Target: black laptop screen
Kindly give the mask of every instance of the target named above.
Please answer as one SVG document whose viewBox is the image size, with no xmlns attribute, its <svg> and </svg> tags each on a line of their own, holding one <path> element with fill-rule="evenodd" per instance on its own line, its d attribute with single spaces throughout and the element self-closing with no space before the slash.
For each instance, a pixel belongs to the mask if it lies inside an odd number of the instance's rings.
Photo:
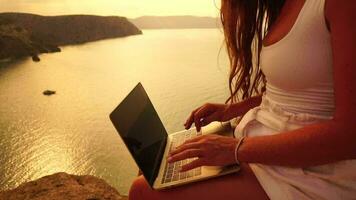
<svg viewBox="0 0 356 200">
<path fill-rule="evenodd" d="M 141 84 L 138 84 L 110 115 L 110 118 L 133 157 L 147 180 L 149 181 L 155 176 L 154 171 L 155 165 L 160 162 L 159 158 L 164 147 L 166 141 L 167 133 L 159 117 L 145 91 Z"/>
</svg>

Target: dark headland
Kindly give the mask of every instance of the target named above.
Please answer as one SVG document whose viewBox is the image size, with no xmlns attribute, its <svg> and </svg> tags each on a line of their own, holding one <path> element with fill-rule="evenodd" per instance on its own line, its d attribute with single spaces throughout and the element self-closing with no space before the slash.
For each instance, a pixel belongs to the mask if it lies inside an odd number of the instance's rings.
<svg viewBox="0 0 356 200">
<path fill-rule="evenodd" d="M 133 35 L 142 34 L 142 31 L 124 17 L 110 16 L 75 15 L 55 16 L 44 16 L 22 13 L 0 13 L 0 60 L 4 59 L 28 56 L 32 56 L 34 61 L 39 61 L 38 54 L 43 53 L 56 52 L 60 51 L 59 46 L 77 44 L 111 38 L 123 37 Z"/>
</svg>

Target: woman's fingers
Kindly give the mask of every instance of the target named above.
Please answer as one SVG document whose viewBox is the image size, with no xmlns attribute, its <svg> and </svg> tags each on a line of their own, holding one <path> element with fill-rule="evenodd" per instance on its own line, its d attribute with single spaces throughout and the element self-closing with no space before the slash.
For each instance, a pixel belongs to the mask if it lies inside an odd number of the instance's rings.
<svg viewBox="0 0 356 200">
<path fill-rule="evenodd" d="M 190 158 L 198 157 L 202 156 L 202 151 L 199 149 L 189 149 L 187 150 L 186 150 L 182 152 L 181 152 L 169 157 L 168 160 L 169 164 L 170 163 L 178 161 L 183 160 Z"/>
<path fill-rule="evenodd" d="M 197 158 L 199 159 L 194 160 L 191 162 L 185 165 L 183 165 L 180 171 L 183 172 L 188 171 L 190 170 L 204 165 L 204 160 L 202 159 Z"/>
<path fill-rule="evenodd" d="M 194 120 L 195 126 L 198 132 L 200 131 L 202 124 L 202 120 L 206 117 L 210 116 L 215 110 L 214 106 L 213 106 L 210 104 L 206 104 L 206 105 L 202 107 L 197 111 L 194 114 Z"/>
<path fill-rule="evenodd" d="M 188 118 L 184 125 L 186 129 L 189 129 L 193 123 L 194 121 L 194 117 L 195 113 L 202 107 L 200 107 L 198 108 L 193 111 L 192 112 Z"/>
<path fill-rule="evenodd" d="M 204 118 L 201 121 L 202 126 L 205 126 L 209 124 L 214 121 L 217 121 L 219 118 L 219 114 L 218 112 L 214 112 L 214 113 Z"/>
<path fill-rule="evenodd" d="M 197 136 L 187 140 L 181 145 L 182 146 L 183 145 L 185 145 L 190 143 L 194 143 L 199 141 L 205 137 L 207 137 L 207 135 L 199 135 L 201 136 Z M 179 145 L 179 147 L 176 148 L 179 148 L 180 147 Z"/>
<path fill-rule="evenodd" d="M 181 152 L 188 149 L 199 149 L 200 143 L 196 142 L 192 142 L 192 143 L 183 144 L 179 146 L 174 150 L 170 152 L 171 157 L 173 155 Z"/>
<path fill-rule="evenodd" d="M 201 124 L 200 117 L 198 117 L 198 113 L 197 112 L 194 116 L 194 122 L 196 129 L 197 132 L 199 132 L 201 127 Z"/>
<path fill-rule="evenodd" d="M 194 110 L 189 117 L 184 125 L 186 129 L 189 129 L 194 122 L 197 130 L 199 132 L 202 125 L 202 120 L 206 117 L 210 116 L 212 113 L 216 112 L 217 107 L 213 104 L 208 103 Z"/>
</svg>

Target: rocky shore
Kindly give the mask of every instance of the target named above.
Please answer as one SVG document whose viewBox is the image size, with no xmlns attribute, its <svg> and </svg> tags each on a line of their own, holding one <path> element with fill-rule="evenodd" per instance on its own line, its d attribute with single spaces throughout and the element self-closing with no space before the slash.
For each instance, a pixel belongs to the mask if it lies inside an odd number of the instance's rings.
<svg viewBox="0 0 356 200">
<path fill-rule="evenodd" d="M 118 191 L 109 185 L 103 180 L 92 176 L 79 176 L 71 175 L 64 173 L 59 173 L 41 178 L 37 180 L 25 183 L 16 188 L 12 190 L 0 192 L 0 200 L 127 200 L 127 198 L 120 195 Z"/>
<path fill-rule="evenodd" d="M 124 17 L 111 16 L 105 17 L 100 16 L 84 15 L 50 16 L 43 16 L 31 14 L 19 13 L 0 13 L 0 60 L 11 58 L 15 58 L 27 56 L 31 56 L 34 61 L 40 61 L 38 54 L 54 52 L 59 52 L 60 50 L 59 46 L 77 44 L 104 39 L 122 37 L 133 35 L 142 34 L 142 31 L 130 22 Z"/>
</svg>

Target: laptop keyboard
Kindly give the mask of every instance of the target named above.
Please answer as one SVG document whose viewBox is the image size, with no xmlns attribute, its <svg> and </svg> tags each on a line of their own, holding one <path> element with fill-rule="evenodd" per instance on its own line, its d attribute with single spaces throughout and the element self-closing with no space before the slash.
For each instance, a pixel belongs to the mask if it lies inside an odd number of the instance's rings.
<svg viewBox="0 0 356 200">
<path fill-rule="evenodd" d="M 184 160 L 183 160 L 172 163 L 166 163 L 166 168 L 165 166 L 164 174 L 162 179 L 162 183 L 167 183 L 190 178 L 201 174 L 201 167 L 196 168 L 185 172 L 179 172 L 179 171 L 182 166 L 191 162 L 198 158 L 192 158 Z M 171 143 L 170 150 L 171 150 L 182 144 L 185 141 L 194 137 L 201 135 L 201 132 L 196 132 L 196 130 L 195 129 L 191 129 L 183 134 L 177 134 L 172 137 L 172 141 Z"/>
</svg>

